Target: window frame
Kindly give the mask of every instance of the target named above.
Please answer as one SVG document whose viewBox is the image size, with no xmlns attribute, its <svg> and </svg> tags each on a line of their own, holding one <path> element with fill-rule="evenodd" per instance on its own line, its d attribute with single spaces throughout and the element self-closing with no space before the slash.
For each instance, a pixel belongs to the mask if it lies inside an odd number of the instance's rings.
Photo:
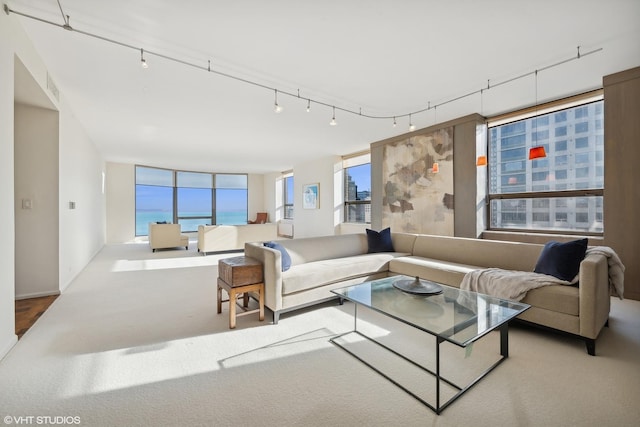
<svg viewBox="0 0 640 427">
<path fill-rule="evenodd" d="M 157 167 L 136 164 L 134 167 L 134 199 L 135 197 L 134 220 L 135 236 L 148 236 L 148 230 L 143 234 L 139 234 L 137 225 L 138 221 L 138 185 L 149 186 L 154 186 L 153 184 L 138 184 L 138 168 L 153 169 L 166 171 L 170 171 L 172 176 L 172 186 L 154 185 L 159 187 L 168 188 L 172 188 L 172 223 L 179 224 L 181 220 L 196 220 L 194 219 L 211 220 L 211 224 L 217 224 L 216 212 L 216 175 L 241 175 L 246 177 L 246 187 L 241 191 L 246 191 L 246 208 L 247 206 L 246 216 L 248 217 L 249 192 L 248 183 L 249 183 L 248 174 L 244 173 L 223 173 L 192 171 L 180 170 Z M 207 216 L 179 216 L 178 205 L 178 192 L 179 188 L 194 188 L 209 189 L 205 187 L 192 187 L 186 186 L 180 187 L 178 181 L 178 173 L 189 173 L 211 175 L 211 217 Z M 184 232 L 195 232 L 190 230 Z"/>
<path fill-rule="evenodd" d="M 283 219 L 290 220 L 294 220 L 294 213 L 295 185 L 294 176 L 293 172 L 283 172 L 282 176 L 283 188 L 282 186 L 283 196 Z M 288 193 L 289 187 L 287 183 L 289 179 L 291 180 L 292 200 L 289 200 Z"/>
<path fill-rule="evenodd" d="M 535 221 L 525 222 L 522 227 L 492 226 L 494 201 L 511 200 L 537 200 L 546 199 L 554 202 L 549 204 L 556 206 L 557 200 L 587 197 L 596 197 L 596 206 L 602 203 L 600 198 L 604 198 L 604 180 L 601 188 L 572 189 L 543 191 L 517 191 L 506 193 L 491 193 L 491 182 L 505 177 L 500 173 L 496 172 L 487 174 L 486 221 L 488 231 L 524 232 L 535 233 L 598 236 L 604 236 L 604 228 L 600 231 L 594 231 L 581 229 L 561 228 L 556 229 L 550 228 L 536 227 Z M 491 129 L 499 126 L 517 123 L 528 119 L 539 120 L 540 116 L 551 114 L 560 115 L 572 108 L 577 108 L 601 101 L 604 103 L 603 89 L 600 89 L 572 97 L 546 103 L 538 106 L 516 111 L 491 118 L 487 120 L 487 133 L 486 148 L 489 153 Z M 566 148 L 567 155 L 575 157 L 581 154 L 581 149 L 572 148 Z M 536 185 L 533 179 L 535 172 L 534 167 L 528 172 L 522 172 L 530 175 L 531 184 Z M 549 139 L 544 139 L 537 145 L 544 145 L 548 149 Z M 602 130 L 602 123 L 595 128 L 596 140 L 598 131 Z M 556 216 L 558 212 L 549 209 L 549 216 Z M 574 140 L 581 138 L 583 134 L 575 134 Z M 598 166 L 598 160 L 596 155 L 595 165 L 597 174 Z M 539 159 L 532 162 L 540 162 L 548 159 Z M 567 121 L 565 114 L 563 122 Z M 549 168 L 555 172 L 559 170 Z M 543 212 L 537 209 L 536 213 Z M 530 215 L 533 219 L 533 210 Z M 599 216 L 597 210 L 596 220 Z M 574 164 L 573 168 L 578 169 Z M 563 136 L 558 136 L 562 140 Z"/>
<path fill-rule="evenodd" d="M 204 225 L 205 224 L 210 223 L 214 223 L 215 219 L 214 213 L 215 201 L 215 194 L 213 191 L 213 182 L 215 174 L 204 172 L 196 172 L 179 170 L 175 170 L 174 173 L 174 213 L 175 223 L 181 224 L 179 220 L 205 220 Z M 179 202 L 180 194 L 180 189 L 192 189 L 209 190 L 211 194 L 211 208 L 207 216 L 188 216 L 180 215 L 180 206 Z M 209 175 L 211 180 L 209 187 L 200 187 L 182 186 L 179 182 L 179 173 Z M 193 232 L 197 231 L 197 226 L 195 230 L 182 230 L 185 232 Z"/>
<path fill-rule="evenodd" d="M 369 182 L 369 199 L 361 200 L 356 199 L 354 200 L 348 199 L 348 169 L 361 166 L 368 164 L 371 165 L 371 156 L 370 151 L 356 153 L 343 157 L 342 168 L 343 166 L 343 222 L 351 224 L 371 224 L 371 169 L 370 167 Z M 349 221 L 349 210 L 351 206 L 366 206 L 369 205 L 369 221 L 366 221 L 366 212 L 364 222 L 356 221 Z M 365 213 L 367 209 L 365 208 Z"/>
</svg>

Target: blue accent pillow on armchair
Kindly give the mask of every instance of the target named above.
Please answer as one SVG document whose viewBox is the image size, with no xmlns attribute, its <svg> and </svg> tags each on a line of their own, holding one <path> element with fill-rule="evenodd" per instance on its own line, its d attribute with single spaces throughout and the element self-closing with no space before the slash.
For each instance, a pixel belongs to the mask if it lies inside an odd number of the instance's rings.
<svg viewBox="0 0 640 427">
<path fill-rule="evenodd" d="M 389 252 L 395 252 L 392 242 L 390 228 L 386 228 L 378 232 L 370 229 L 366 229 L 367 238 L 368 244 L 368 253 Z"/>
<path fill-rule="evenodd" d="M 563 243 L 552 241 L 546 243 L 540 255 L 533 272 L 537 273 L 550 275 L 562 280 L 572 282 L 578 276 L 581 261 L 584 259 L 587 247 L 588 239 L 586 238 Z"/>
<path fill-rule="evenodd" d="M 277 250 L 281 252 L 281 256 L 282 270 L 283 272 L 288 270 L 291 266 L 291 260 L 290 256 L 286 250 L 281 244 L 271 241 L 269 242 L 265 242 L 263 246 Z"/>
</svg>

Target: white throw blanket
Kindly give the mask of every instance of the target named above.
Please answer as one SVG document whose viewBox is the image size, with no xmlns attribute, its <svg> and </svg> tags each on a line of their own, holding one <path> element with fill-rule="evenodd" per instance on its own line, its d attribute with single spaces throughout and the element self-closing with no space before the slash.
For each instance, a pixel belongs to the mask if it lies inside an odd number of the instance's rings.
<svg viewBox="0 0 640 427">
<path fill-rule="evenodd" d="M 507 270 L 496 268 L 486 268 L 488 269 L 475 270 L 468 272 L 464 277 L 460 285 L 460 289 L 489 295 L 510 300 L 519 301 L 523 299 L 529 290 L 550 285 L 571 285 L 572 282 L 561 280 L 553 276 L 530 272 Z"/>
<path fill-rule="evenodd" d="M 496 268 L 488 268 L 471 271 L 465 275 L 460 285 L 461 290 L 472 291 L 511 300 L 518 301 L 522 300 L 529 290 L 551 285 L 572 285 L 572 282 L 561 280 L 553 276 L 530 272 L 507 270 Z M 586 255 L 593 254 L 600 254 L 607 257 L 609 282 L 612 293 L 622 299 L 624 291 L 624 266 L 613 249 L 603 246 L 587 248 Z"/>
<path fill-rule="evenodd" d="M 586 256 L 593 253 L 600 254 L 607 257 L 608 263 L 608 273 L 610 289 L 612 294 L 618 296 L 622 301 L 624 292 L 624 274 L 625 268 L 618 256 L 612 248 L 604 246 L 597 246 L 586 249 Z"/>
</svg>

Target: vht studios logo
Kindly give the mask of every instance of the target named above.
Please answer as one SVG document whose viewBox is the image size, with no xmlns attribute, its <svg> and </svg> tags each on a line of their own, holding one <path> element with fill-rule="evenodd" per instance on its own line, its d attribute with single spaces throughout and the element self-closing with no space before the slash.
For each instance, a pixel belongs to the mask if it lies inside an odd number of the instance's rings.
<svg viewBox="0 0 640 427">
<path fill-rule="evenodd" d="M 77 425 L 81 424 L 81 418 L 78 416 L 11 416 L 9 415 L 4 417 L 4 423 L 7 425 Z"/>
</svg>

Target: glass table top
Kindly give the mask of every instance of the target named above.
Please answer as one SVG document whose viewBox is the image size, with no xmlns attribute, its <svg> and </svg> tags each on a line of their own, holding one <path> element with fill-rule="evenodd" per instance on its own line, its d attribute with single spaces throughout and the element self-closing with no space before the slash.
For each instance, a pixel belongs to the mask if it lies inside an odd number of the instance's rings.
<svg viewBox="0 0 640 427">
<path fill-rule="evenodd" d="M 332 292 L 343 298 L 381 313 L 460 346 L 466 346 L 512 319 L 529 308 L 529 305 L 460 289 L 440 284 L 443 290 L 441 294 L 420 295 L 404 292 L 393 286 L 394 281 L 412 279 L 406 276 L 394 276 L 334 290 Z M 422 282 L 428 282 L 422 278 Z"/>
</svg>

